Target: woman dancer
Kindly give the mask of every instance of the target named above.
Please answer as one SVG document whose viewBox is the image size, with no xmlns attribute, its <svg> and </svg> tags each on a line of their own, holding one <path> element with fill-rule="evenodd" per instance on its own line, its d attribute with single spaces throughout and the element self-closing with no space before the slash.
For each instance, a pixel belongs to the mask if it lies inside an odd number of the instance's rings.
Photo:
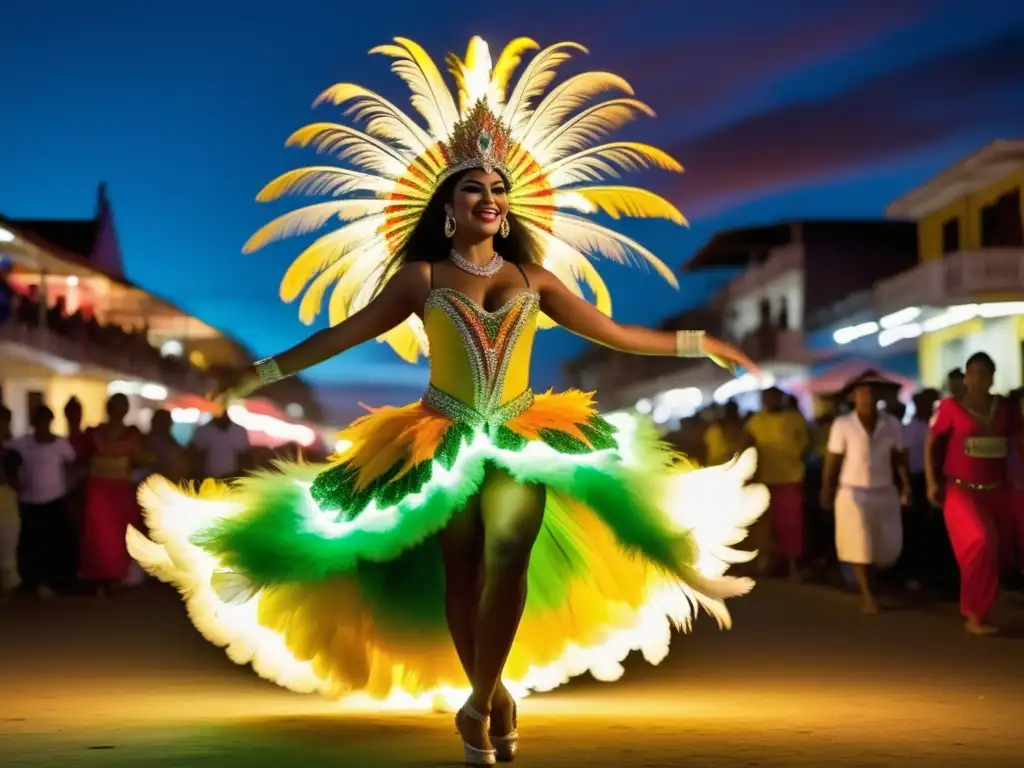
<svg viewBox="0 0 1024 768">
<path fill-rule="evenodd" d="M 995 634 L 999 629 L 990 621 L 990 613 L 996 602 L 1000 579 L 1000 538 L 1011 535 L 1011 491 L 1007 484 L 1008 455 L 1012 443 L 1019 452 L 1021 445 L 1021 414 L 1007 399 L 991 394 L 996 365 L 986 353 L 978 352 L 970 357 L 965 368 L 965 393 L 958 399 L 951 397 L 941 401 L 932 423 L 925 447 L 925 465 L 929 502 L 944 509 L 945 521 L 961 575 L 961 610 L 966 620 L 965 629 L 973 635 Z M 948 438 L 944 461 L 938 448 L 942 438 Z"/>
<path fill-rule="evenodd" d="M 459 87 L 456 101 L 422 48 L 404 38 L 377 50 L 397 59 L 393 69 L 410 83 L 431 134 L 371 91 L 343 83 L 321 97 L 368 119 L 368 134 L 322 122 L 297 132 L 291 142 L 335 150 L 377 171 L 377 176 L 323 165 L 286 174 L 264 189 L 263 200 L 297 189 L 378 196 L 322 203 L 285 215 L 254 235 L 249 250 L 279 236 L 318 227 L 332 214 L 355 220 L 313 244 L 289 269 L 281 291 L 293 299 L 312 278 L 300 312 L 310 321 L 331 282 L 338 281 L 330 300 L 333 326 L 242 374 L 222 395 L 230 401 L 377 337 L 410 361 L 429 348 L 430 384 L 421 400 L 401 408 L 377 408 L 340 434 L 345 448 L 325 466 L 282 465 L 229 486 L 207 483 L 196 495 L 153 481 L 141 495 L 153 541 L 130 533 L 133 554 L 154 574 L 183 588 L 196 625 L 236 660 L 291 688 L 332 693 L 427 694 L 470 683 L 472 690 L 455 718 L 469 764 L 513 759 L 517 743 L 517 705 L 502 680 L 517 689 L 550 688 L 587 669 L 606 679 L 622 674 L 619 660 L 638 647 L 655 663 L 665 654 L 671 624 L 687 625 L 697 604 L 728 624 L 723 599 L 749 591 L 751 581 L 724 576 L 728 563 L 750 558 L 732 549 L 767 503 L 763 489 L 746 487 L 753 456 L 727 467 L 687 472 L 645 420 L 602 418 L 584 392 L 533 394 L 527 379 L 535 330 L 556 324 L 610 348 L 646 355 L 707 356 L 753 368 L 741 352 L 698 331 L 658 331 L 615 323 L 608 315 L 608 292 L 580 250 L 639 255 L 671 280 L 671 271 L 638 243 L 561 208 L 683 219 L 667 201 L 641 189 L 584 184 L 618 168 L 679 167 L 658 149 L 630 142 L 578 147 L 647 107 L 628 96 L 577 111 L 597 92 L 630 86 L 604 72 L 576 76 L 533 105 L 573 44 L 559 44 L 538 53 L 506 98 L 509 75 L 533 41 L 514 40 L 493 67 L 484 41 L 474 37 L 465 60 L 448 58 Z M 577 278 L 589 282 L 599 308 L 582 300 Z"/>
</svg>

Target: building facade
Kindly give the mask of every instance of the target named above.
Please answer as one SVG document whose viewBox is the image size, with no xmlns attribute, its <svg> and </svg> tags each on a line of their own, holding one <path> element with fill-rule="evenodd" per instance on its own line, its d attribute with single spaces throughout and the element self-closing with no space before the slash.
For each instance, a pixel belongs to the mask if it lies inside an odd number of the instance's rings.
<svg viewBox="0 0 1024 768">
<path fill-rule="evenodd" d="M 774 383 L 801 398 L 809 409 L 817 368 L 830 362 L 808 343 L 808 320 L 819 325 L 831 322 L 831 308 L 848 300 L 851 292 L 869 288 L 877 280 L 916 263 L 916 234 L 913 224 L 885 221 L 827 221 L 811 220 L 725 231 L 712 238 L 684 267 L 684 271 L 731 269 L 736 273 L 706 306 L 674 317 L 662 324 L 668 329 L 699 328 L 737 344 L 759 365 L 765 375 L 761 382 L 748 375 L 736 378 L 704 361 L 628 357 L 594 347 L 566 368 L 570 384 L 586 389 L 597 388 L 602 408 L 614 410 L 631 408 L 650 413 L 669 428 L 701 407 L 734 399 L 745 409 L 758 407 L 760 388 Z"/>
<path fill-rule="evenodd" d="M 12 429 L 17 435 L 29 430 L 29 415 L 36 404 L 45 403 L 56 413 L 55 429 L 66 431 L 62 410 L 72 396 L 82 405 L 85 426 L 104 421 L 106 400 L 114 391 L 127 395 L 131 404 L 130 420 L 144 426 L 155 408 L 170 408 L 182 440 L 214 410 L 204 396 L 216 388 L 223 374 L 252 362 L 253 356 L 242 345 L 167 301 L 131 283 L 124 273 L 111 206 L 101 185 L 94 218 L 83 220 L 37 220 L 0 218 L 0 259 L 3 263 L 4 308 L 0 315 L 0 398 L 12 412 Z M 321 443 L 319 406 L 311 390 L 299 379 L 279 383 L 233 411 L 249 430 L 255 444 L 273 445 L 294 441 L 308 446 Z"/>
<path fill-rule="evenodd" d="M 928 182 L 898 198 L 887 209 L 888 217 L 912 221 L 917 230 L 917 262 L 847 301 L 845 318 L 836 322 L 832 335 L 835 346 L 878 354 L 915 354 L 922 385 L 941 388 L 949 371 L 961 367 L 972 352 L 987 351 L 997 362 L 995 389 L 1005 392 L 1021 385 L 1024 375 L 1024 240 L 1022 188 L 1024 184 L 1024 141 L 995 141 L 947 169 Z"/>
</svg>

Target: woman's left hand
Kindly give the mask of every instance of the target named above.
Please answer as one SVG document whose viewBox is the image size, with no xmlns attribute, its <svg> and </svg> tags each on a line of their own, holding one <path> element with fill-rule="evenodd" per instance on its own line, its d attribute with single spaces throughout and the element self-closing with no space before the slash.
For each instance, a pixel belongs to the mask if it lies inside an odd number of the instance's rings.
<svg viewBox="0 0 1024 768">
<path fill-rule="evenodd" d="M 728 370 L 735 375 L 740 367 L 757 378 L 762 378 L 762 373 L 749 357 L 738 348 L 730 344 L 706 334 L 703 342 L 706 355 L 718 365 Z"/>
</svg>

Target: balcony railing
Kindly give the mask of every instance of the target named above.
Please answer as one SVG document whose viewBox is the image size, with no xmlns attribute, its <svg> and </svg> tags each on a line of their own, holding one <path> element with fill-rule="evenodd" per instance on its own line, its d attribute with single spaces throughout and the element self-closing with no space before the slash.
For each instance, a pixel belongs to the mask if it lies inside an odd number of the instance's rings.
<svg viewBox="0 0 1024 768">
<path fill-rule="evenodd" d="M 161 358 L 157 350 L 147 347 L 125 345 L 122 349 L 94 342 L 83 335 L 66 335 L 53 330 L 47 326 L 23 322 L 13 317 L 0 324 L 0 343 L 8 343 L 21 348 L 27 356 L 58 374 L 70 375 L 77 370 L 143 380 L 158 383 L 180 392 L 202 395 L 211 391 L 217 385 L 213 378 L 181 359 Z"/>
<path fill-rule="evenodd" d="M 910 306 L 943 306 L 974 301 L 979 294 L 1024 292 L 1024 248 L 1000 248 L 957 252 L 944 258 L 924 262 L 901 274 L 877 284 L 874 291 L 876 311 L 883 315 Z"/>
<path fill-rule="evenodd" d="M 807 357 L 804 345 L 804 333 L 799 330 L 780 330 L 767 326 L 763 327 L 747 335 L 739 342 L 739 346 L 754 362 L 781 362 L 802 363 L 806 361 Z"/>
</svg>

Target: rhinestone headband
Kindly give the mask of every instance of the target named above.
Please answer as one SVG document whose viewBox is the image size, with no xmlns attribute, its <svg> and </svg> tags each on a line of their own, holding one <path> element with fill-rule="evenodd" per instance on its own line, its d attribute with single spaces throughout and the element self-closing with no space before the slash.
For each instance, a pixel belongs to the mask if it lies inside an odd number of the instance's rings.
<svg viewBox="0 0 1024 768">
<path fill-rule="evenodd" d="M 509 131 L 484 100 L 479 100 L 464 119 L 454 125 L 450 140 L 442 147 L 449 164 L 438 178 L 438 187 L 453 175 L 465 170 L 480 168 L 489 173 L 497 171 L 507 179 L 511 175 L 505 163 L 512 143 Z"/>
</svg>

